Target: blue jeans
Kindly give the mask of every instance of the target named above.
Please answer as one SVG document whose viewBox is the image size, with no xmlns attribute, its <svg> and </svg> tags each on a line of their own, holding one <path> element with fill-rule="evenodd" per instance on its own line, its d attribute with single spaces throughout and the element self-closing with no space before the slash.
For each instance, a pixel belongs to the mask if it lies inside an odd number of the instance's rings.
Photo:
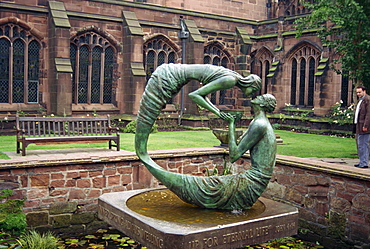
<svg viewBox="0 0 370 249">
<path fill-rule="evenodd" d="M 358 134 L 358 141 L 357 139 L 358 145 L 358 154 L 360 161 L 359 166 L 368 166 L 369 156 L 370 148 L 369 144 L 370 140 L 370 134 Z"/>
</svg>

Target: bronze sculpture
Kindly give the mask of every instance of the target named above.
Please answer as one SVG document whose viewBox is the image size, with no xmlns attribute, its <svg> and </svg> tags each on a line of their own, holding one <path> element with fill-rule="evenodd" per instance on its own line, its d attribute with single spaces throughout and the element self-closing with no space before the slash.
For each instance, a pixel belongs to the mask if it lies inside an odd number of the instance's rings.
<svg viewBox="0 0 370 249">
<path fill-rule="evenodd" d="M 265 115 L 265 111 L 272 111 L 276 105 L 276 99 L 271 95 L 256 98 L 252 103 L 258 114 L 256 119 L 252 123 L 252 132 L 246 133 L 241 142 L 237 145 L 234 137 L 230 135 L 230 152 L 233 162 L 242 156 L 244 150 L 251 150 L 252 165 L 251 169 L 241 174 L 233 175 L 203 177 L 180 174 L 167 171 L 155 163 L 147 153 L 147 144 L 150 131 L 156 119 L 168 100 L 180 91 L 181 87 L 191 80 L 198 80 L 203 83 L 202 87 L 189 94 L 190 98 L 198 104 L 228 121 L 231 129 L 235 128 L 233 116 L 222 112 L 207 99 L 206 95 L 216 91 L 238 86 L 247 96 L 261 88 L 261 79 L 255 75 L 251 75 L 245 78 L 228 69 L 210 65 L 203 65 L 165 64 L 157 68 L 149 80 L 141 101 L 137 122 L 135 141 L 136 153 L 151 173 L 169 189 L 184 201 L 204 208 L 223 209 L 231 210 L 236 209 L 249 209 L 262 193 L 268 184 L 275 163 L 276 145 L 276 140 L 270 124 Z M 269 146 L 267 160 L 261 150 L 265 146 Z"/>
</svg>

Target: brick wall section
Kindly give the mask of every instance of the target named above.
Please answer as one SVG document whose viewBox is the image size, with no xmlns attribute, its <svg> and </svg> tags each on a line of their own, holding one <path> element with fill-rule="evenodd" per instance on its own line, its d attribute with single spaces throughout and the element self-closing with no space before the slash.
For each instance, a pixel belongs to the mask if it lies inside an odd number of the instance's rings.
<svg viewBox="0 0 370 249">
<path fill-rule="evenodd" d="M 27 214 L 28 222 L 30 226 L 46 229 L 52 229 L 60 234 L 83 232 L 90 232 L 108 226 L 96 218 L 98 196 L 104 193 L 155 187 L 160 186 L 133 153 L 123 155 L 80 158 L 76 160 L 65 159 L 56 161 L 38 161 L 29 157 L 28 162 L 11 162 L 11 160 L 0 160 L 0 189 L 11 188 L 15 194 L 14 198 L 26 198 L 24 210 Z M 362 246 L 370 244 L 370 173 L 353 167 L 279 155 L 272 179 L 263 196 L 269 198 L 291 204 L 299 208 L 299 224 L 301 235 L 307 239 L 319 242 L 329 248 L 347 248 L 354 245 Z M 161 151 L 153 152 L 152 157 L 159 165 L 170 171 L 186 174 L 204 175 L 207 167 L 211 169 L 218 167 L 221 172 L 226 157 L 225 150 L 218 148 L 202 148 L 200 149 L 189 149 Z M 250 164 L 247 154 L 233 166 L 238 172 L 248 168 Z"/>
</svg>

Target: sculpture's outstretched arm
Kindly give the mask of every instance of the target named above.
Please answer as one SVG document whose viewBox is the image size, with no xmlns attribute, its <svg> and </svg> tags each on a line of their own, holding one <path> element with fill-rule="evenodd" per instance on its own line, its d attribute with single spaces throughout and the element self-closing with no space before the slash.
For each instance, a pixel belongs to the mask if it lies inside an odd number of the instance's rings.
<svg viewBox="0 0 370 249">
<path fill-rule="evenodd" d="M 219 109 L 206 98 L 207 95 L 217 91 L 229 89 L 236 85 L 236 78 L 232 76 L 226 76 L 213 81 L 190 93 L 189 94 L 190 99 L 200 106 L 223 118 L 224 118 L 221 113 Z"/>
</svg>

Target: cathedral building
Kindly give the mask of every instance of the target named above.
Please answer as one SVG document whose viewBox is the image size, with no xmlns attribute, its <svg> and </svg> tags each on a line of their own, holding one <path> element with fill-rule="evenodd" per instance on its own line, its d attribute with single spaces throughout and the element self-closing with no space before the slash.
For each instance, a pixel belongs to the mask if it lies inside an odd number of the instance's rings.
<svg viewBox="0 0 370 249">
<path fill-rule="evenodd" d="M 352 89 L 348 80 L 329 68 L 329 63 L 336 59 L 336 54 L 327 48 L 314 32 L 308 30 L 299 38 L 295 37 L 294 21 L 310 12 L 296 0 L 91 0 L 0 0 L 0 113 L 4 115 L 18 112 L 31 113 L 45 112 L 49 114 L 74 116 L 92 113 L 117 115 L 124 114 L 135 116 L 148 78 L 157 67 L 165 63 L 210 64 L 226 67 L 243 75 L 254 73 L 262 78 L 262 93 L 273 93 L 278 100 L 277 113 L 287 105 L 313 109 L 315 114 L 321 116 L 326 115 L 331 107 L 341 100 L 345 106 L 351 103 Z M 213 93 L 209 99 L 220 108 L 246 108 L 250 102 L 237 88 Z M 188 99 L 187 94 L 200 86 L 198 82 L 190 82 L 184 87 L 183 92 L 172 99 L 167 105 L 181 110 L 185 114 L 198 114 L 197 106 Z"/>
</svg>

